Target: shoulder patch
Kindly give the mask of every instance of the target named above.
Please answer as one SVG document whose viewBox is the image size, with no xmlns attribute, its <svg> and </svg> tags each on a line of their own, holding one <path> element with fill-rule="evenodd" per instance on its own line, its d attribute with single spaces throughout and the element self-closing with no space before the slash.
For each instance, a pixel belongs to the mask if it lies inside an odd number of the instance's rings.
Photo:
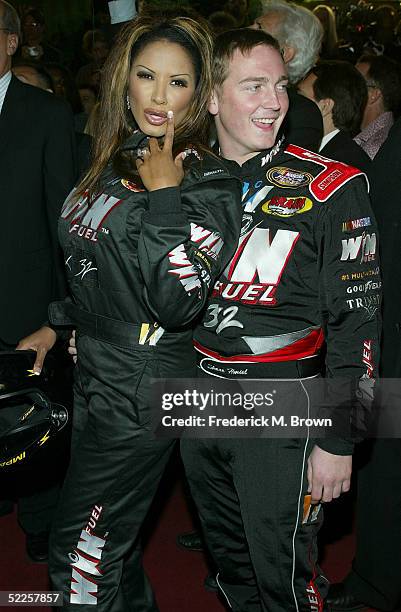
<svg viewBox="0 0 401 612">
<path fill-rule="evenodd" d="M 325 202 L 339 189 L 348 182 L 357 176 L 364 176 L 366 180 L 368 191 L 369 189 L 369 184 L 367 176 L 362 172 L 356 168 L 334 160 L 325 157 L 297 146 L 291 144 L 286 147 L 285 152 L 297 158 L 309 161 L 323 167 L 323 168 L 315 177 L 309 186 L 309 190 L 313 197 L 320 202 Z"/>
</svg>

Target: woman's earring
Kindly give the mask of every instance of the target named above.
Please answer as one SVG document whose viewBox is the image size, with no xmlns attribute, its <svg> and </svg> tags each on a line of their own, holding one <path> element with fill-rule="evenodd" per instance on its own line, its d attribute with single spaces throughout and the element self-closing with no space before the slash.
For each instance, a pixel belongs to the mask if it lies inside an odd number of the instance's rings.
<svg viewBox="0 0 401 612">
<path fill-rule="evenodd" d="M 131 107 L 130 100 L 128 92 L 126 98 L 127 105 L 127 109 L 130 110 L 131 110 Z"/>
</svg>

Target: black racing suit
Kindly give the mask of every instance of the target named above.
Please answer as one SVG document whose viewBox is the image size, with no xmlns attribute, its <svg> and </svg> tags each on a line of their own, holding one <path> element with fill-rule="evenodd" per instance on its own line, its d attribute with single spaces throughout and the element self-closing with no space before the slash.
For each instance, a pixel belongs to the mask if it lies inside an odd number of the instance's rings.
<svg viewBox="0 0 401 612">
<path fill-rule="evenodd" d="M 328 377 L 373 377 L 378 361 L 380 283 L 376 224 L 370 206 L 365 176 L 355 169 L 290 145 L 284 150 L 261 153 L 245 163 L 237 172 L 243 181 L 243 226 L 237 252 L 216 284 L 202 324 L 196 329 L 195 342 L 203 375 L 231 378 L 308 378 L 319 375 L 322 350 L 326 345 L 325 370 Z M 313 442 L 307 439 L 242 439 L 182 440 L 182 453 L 192 493 L 198 508 L 207 543 L 219 571 L 218 582 L 233 610 L 244 612 L 322 612 L 328 585 L 317 563 L 316 536 L 322 520 L 320 505 L 308 511 L 306 464 Z M 353 444 L 347 439 L 326 438 L 318 441 L 320 447 L 332 454 L 352 454 Z M 301 397 L 293 397 L 294 407 L 298 407 Z M 308 394 L 303 384 L 300 395 Z"/>
<path fill-rule="evenodd" d="M 222 161 L 207 153 L 200 162 L 192 152 L 185 162 L 187 171 L 180 188 L 167 188 L 149 193 L 135 183 L 116 176 L 110 164 L 102 177 L 100 193 L 89 203 L 86 196 L 75 199 L 73 192 L 64 204 L 59 229 L 71 293 L 71 300 L 52 304 L 50 311 L 53 324 L 74 324 L 77 329 L 78 362 L 76 372 L 72 457 L 51 536 L 49 565 L 53 588 L 63 592 L 64 609 L 97 610 L 104 612 L 144 612 L 158 610 L 153 594 L 142 568 L 139 532 L 172 448 L 172 441 L 154 439 L 150 422 L 149 387 L 151 377 L 192 376 L 195 364 L 191 327 L 187 325 L 203 308 L 210 288 L 236 249 L 241 221 L 241 183 L 230 176 Z M 163 316 L 156 318 L 152 313 L 153 291 L 163 295 Z M 152 273 L 155 260 L 161 273 L 153 288 L 146 291 L 144 281 Z M 135 150 L 140 138 L 134 135 L 127 144 Z M 154 230 L 156 220 L 158 225 L 157 240 Z M 149 241 L 153 250 L 149 256 Z"/>
</svg>

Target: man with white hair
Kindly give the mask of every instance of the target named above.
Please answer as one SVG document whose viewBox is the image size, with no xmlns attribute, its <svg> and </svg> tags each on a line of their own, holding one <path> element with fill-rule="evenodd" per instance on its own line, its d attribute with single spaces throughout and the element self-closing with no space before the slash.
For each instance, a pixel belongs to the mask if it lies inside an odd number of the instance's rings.
<svg viewBox="0 0 401 612">
<path fill-rule="evenodd" d="M 323 37 L 323 29 L 319 20 L 309 9 L 281 0 L 261 0 L 262 11 L 260 16 L 256 18 L 252 28 L 257 29 L 262 29 L 274 37 L 279 43 L 282 56 L 286 66 L 290 83 L 293 87 L 288 90 L 290 103 L 289 110 L 284 126 L 284 131 L 288 141 L 311 150 L 318 151 L 323 134 L 322 118 L 316 111 L 316 105 L 308 103 L 296 91 L 295 87 L 305 76 L 314 65 L 318 59 Z"/>
</svg>

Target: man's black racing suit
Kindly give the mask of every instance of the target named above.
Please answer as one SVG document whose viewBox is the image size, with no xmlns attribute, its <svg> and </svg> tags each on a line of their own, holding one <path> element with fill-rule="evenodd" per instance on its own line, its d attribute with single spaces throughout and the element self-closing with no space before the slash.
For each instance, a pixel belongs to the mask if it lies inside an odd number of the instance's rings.
<svg viewBox="0 0 401 612">
<path fill-rule="evenodd" d="M 232 378 L 309 378 L 319 374 L 322 348 L 326 346 L 325 370 L 328 377 L 373 377 L 377 365 L 380 306 L 377 230 L 370 206 L 365 176 L 357 170 L 289 144 L 285 150 L 265 152 L 246 162 L 237 172 L 243 182 L 243 221 L 240 242 L 236 253 L 215 285 L 203 322 L 194 333 L 202 375 Z M 218 581 L 233 610 L 244 612 L 252 611 L 285 612 L 295 611 L 322 612 L 328 584 L 317 564 L 316 535 L 323 518 L 318 506 L 310 512 L 307 494 L 306 462 L 313 445 L 308 439 L 238 439 L 182 440 L 182 452 L 191 490 L 198 507 L 207 542 L 219 571 Z M 344 439 L 326 438 L 319 441 L 319 446 L 330 453 L 347 455 L 352 453 L 352 443 Z M 294 408 L 302 400 L 294 396 Z"/>
<path fill-rule="evenodd" d="M 172 448 L 172 440 L 155 440 L 151 430 L 149 406 L 149 384 L 152 377 L 193 376 L 195 363 L 190 322 L 202 310 L 211 287 L 235 250 L 241 223 L 241 183 L 230 176 L 224 164 L 216 157 L 205 153 L 201 162 L 193 151 L 185 161 L 186 173 L 180 188 L 167 188 L 149 193 L 133 182 L 115 175 L 110 164 L 102 177 L 100 193 L 90 202 L 86 196 L 76 199 L 73 192 L 64 204 L 59 229 L 71 293 L 71 300 L 52 304 L 49 316 L 54 325 L 73 324 L 77 329 L 78 362 L 76 372 L 72 456 L 51 537 L 49 566 L 54 590 L 63 591 L 64 608 L 108 612 L 146 612 L 158 609 L 141 565 L 139 532 Z M 163 297 L 163 308 L 159 318 L 151 314 L 155 293 Z M 139 143 L 137 134 L 127 145 L 135 150 Z M 156 264 L 159 276 L 152 275 Z M 145 291 L 144 277 L 149 285 Z"/>
</svg>

